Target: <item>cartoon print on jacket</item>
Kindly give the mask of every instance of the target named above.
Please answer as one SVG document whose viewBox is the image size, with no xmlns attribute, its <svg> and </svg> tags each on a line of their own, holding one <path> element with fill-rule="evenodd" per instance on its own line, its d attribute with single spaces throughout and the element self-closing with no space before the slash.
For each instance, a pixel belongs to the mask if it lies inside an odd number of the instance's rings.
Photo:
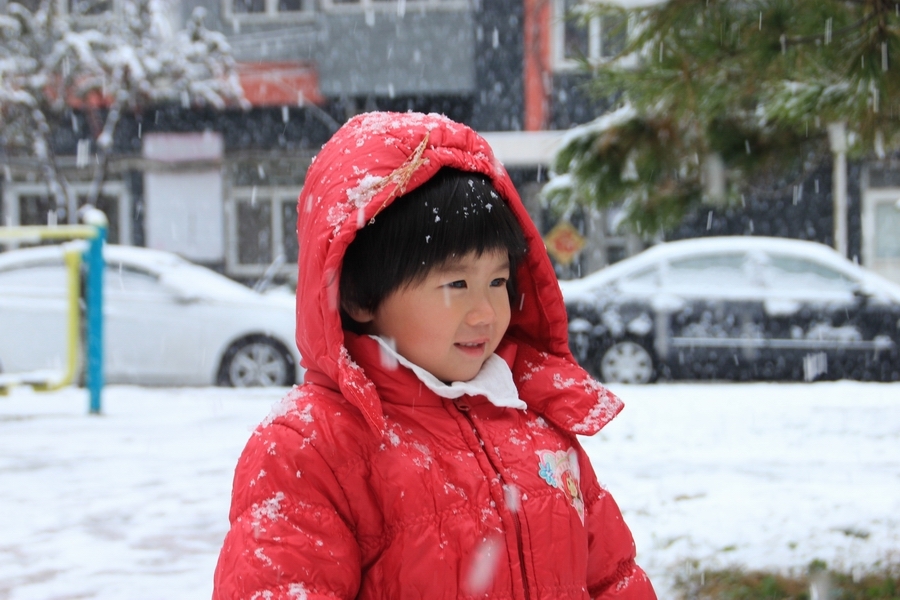
<svg viewBox="0 0 900 600">
<path fill-rule="evenodd" d="M 583 522 L 584 518 L 584 501 L 581 493 L 580 470 L 578 463 L 578 455 L 574 448 L 570 448 L 566 451 L 561 451 L 540 450 L 536 452 L 539 458 L 539 472 L 541 477 L 550 485 L 563 491 Z"/>
<path fill-rule="evenodd" d="M 310 168 L 298 204 L 299 265 L 296 339 L 306 370 L 304 384 L 291 390 L 252 434 L 235 470 L 230 522 L 215 574 L 214 599 L 530 599 L 655 599 L 652 586 L 636 563 L 633 539 L 612 497 L 600 486 L 576 435 L 594 435 L 622 409 L 622 402 L 579 367 L 568 350 L 566 311 L 540 235 L 530 220 L 507 173 L 482 138 L 468 128 L 439 115 L 372 113 L 355 116 L 323 147 Z M 487 175 L 520 222 L 529 248 L 517 272 L 519 301 L 513 304 L 510 326 L 496 353 L 508 366 L 524 409 L 496 406 L 480 395 L 443 398 L 422 383 L 410 368 L 385 360 L 377 340 L 341 329 L 337 286 L 344 252 L 358 230 L 398 197 L 422 184 L 444 166 Z"/>
</svg>

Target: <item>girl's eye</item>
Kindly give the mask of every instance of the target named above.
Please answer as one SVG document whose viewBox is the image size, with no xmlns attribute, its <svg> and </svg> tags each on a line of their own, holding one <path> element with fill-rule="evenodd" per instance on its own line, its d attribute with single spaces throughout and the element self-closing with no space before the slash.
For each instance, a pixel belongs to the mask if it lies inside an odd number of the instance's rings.
<svg viewBox="0 0 900 600">
<path fill-rule="evenodd" d="M 446 287 L 454 289 L 465 289 L 467 286 L 465 280 L 458 280 L 446 284 L 445 283 Z"/>
<path fill-rule="evenodd" d="M 497 278 L 493 280 L 492 279 L 491 286 L 494 287 L 500 287 L 505 286 L 507 282 L 507 278 Z"/>
</svg>

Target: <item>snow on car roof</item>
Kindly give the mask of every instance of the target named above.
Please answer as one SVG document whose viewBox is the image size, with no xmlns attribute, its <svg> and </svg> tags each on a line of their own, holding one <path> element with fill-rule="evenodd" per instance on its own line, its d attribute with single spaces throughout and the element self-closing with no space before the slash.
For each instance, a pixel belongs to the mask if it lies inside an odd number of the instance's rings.
<svg viewBox="0 0 900 600">
<path fill-rule="evenodd" d="M 122 263 L 158 276 L 169 270 L 182 267 L 192 268 L 202 268 L 172 253 L 140 247 L 135 247 L 107 244 L 104 248 L 104 258 L 108 264 Z M 0 269 L 12 266 L 56 262 L 60 261 L 62 248 L 68 246 L 83 251 L 87 249 L 87 243 L 83 240 L 76 240 L 63 244 L 49 245 L 16 249 L 0 253 Z"/>
<path fill-rule="evenodd" d="M 197 266 L 175 254 L 149 248 L 115 245 L 107 245 L 104 254 L 108 262 L 119 261 L 147 267 L 154 270 L 159 270 L 189 265 Z"/>
<path fill-rule="evenodd" d="M 29 264 L 37 264 L 58 261 L 61 255 L 60 250 L 63 245 L 53 245 L 51 246 L 39 246 L 5 251 L 0 253 L 0 269 Z M 87 244 L 81 240 L 66 243 L 81 249 L 87 249 Z"/>
<path fill-rule="evenodd" d="M 716 237 L 695 238 L 661 243 L 646 250 L 656 260 L 663 258 L 680 256 L 697 253 L 746 251 L 783 252 L 831 264 L 842 268 L 849 262 L 833 249 L 818 242 L 784 238 L 757 236 L 718 236 Z"/>
<path fill-rule="evenodd" d="M 134 268 L 145 270 L 158 276 L 167 283 L 191 294 L 210 298 L 240 300 L 261 296 L 249 288 L 210 269 L 193 263 L 173 253 L 147 248 L 130 246 L 106 245 L 104 255 L 108 265 L 122 264 Z"/>
<path fill-rule="evenodd" d="M 193 263 L 170 252 L 140 247 L 107 244 L 104 248 L 104 258 L 111 269 L 121 266 L 157 277 L 192 295 L 221 299 L 243 300 L 265 297 L 245 286 L 205 267 Z M 0 253 L 0 270 L 18 266 L 34 265 L 59 262 L 63 245 L 48 245 L 18 249 Z M 86 249 L 87 245 L 82 239 L 68 243 L 81 250 Z"/>
</svg>

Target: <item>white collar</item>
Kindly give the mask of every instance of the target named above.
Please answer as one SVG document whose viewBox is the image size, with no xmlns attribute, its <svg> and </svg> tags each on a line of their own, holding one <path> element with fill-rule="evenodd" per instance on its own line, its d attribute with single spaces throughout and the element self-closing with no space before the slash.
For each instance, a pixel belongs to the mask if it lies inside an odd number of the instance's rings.
<svg viewBox="0 0 900 600">
<path fill-rule="evenodd" d="M 474 396 L 479 395 L 486 397 L 489 402 L 499 407 L 526 409 L 527 405 L 519 398 L 511 370 L 506 362 L 496 354 L 492 354 L 485 362 L 479 372 L 473 379 L 464 382 L 456 381 L 448 385 L 423 368 L 411 362 L 396 351 L 394 341 L 376 336 L 370 336 L 380 344 L 382 365 L 388 368 L 396 368 L 398 363 L 410 369 L 424 385 L 440 397 L 454 399 L 466 395 Z"/>
</svg>

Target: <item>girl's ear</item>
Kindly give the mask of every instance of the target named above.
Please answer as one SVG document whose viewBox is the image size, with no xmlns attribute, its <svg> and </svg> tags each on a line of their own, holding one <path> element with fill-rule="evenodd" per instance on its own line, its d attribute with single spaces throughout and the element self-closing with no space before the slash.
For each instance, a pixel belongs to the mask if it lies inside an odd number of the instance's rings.
<svg viewBox="0 0 900 600">
<path fill-rule="evenodd" d="M 371 311 L 354 306 L 349 306 L 343 303 L 342 302 L 341 307 L 349 317 L 358 323 L 363 324 L 371 322 L 374 318 L 374 314 Z"/>
</svg>

